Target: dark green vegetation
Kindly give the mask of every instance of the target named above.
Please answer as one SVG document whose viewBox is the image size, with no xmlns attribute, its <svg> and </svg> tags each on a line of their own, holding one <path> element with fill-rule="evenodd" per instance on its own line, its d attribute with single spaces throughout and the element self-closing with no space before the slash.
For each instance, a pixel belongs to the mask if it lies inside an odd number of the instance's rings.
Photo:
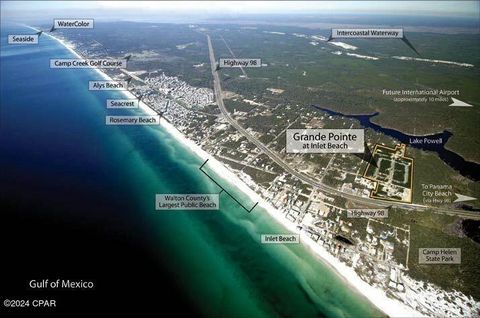
<svg viewBox="0 0 480 318">
<path fill-rule="evenodd" d="M 389 218 L 384 220 L 393 225 L 401 227 L 405 224 L 409 225 L 411 234 L 409 258 L 409 273 L 412 278 L 431 282 L 449 291 L 455 289 L 472 296 L 477 299 L 480 298 L 480 285 L 477 284 L 480 273 L 480 269 L 478 265 L 478 256 L 480 253 L 480 244 L 465 236 L 461 225 L 462 219 L 451 216 L 433 213 L 412 211 L 396 209 L 389 210 Z M 422 265 L 418 264 L 418 250 L 425 247 L 444 247 L 461 248 L 461 265 Z M 397 260 L 399 262 L 404 262 L 405 258 L 402 254 Z M 394 254 L 395 257 L 399 256 Z"/>
<path fill-rule="evenodd" d="M 272 34 L 263 32 L 267 27 L 250 30 L 229 26 L 228 30 L 222 28 L 211 32 L 217 56 L 231 57 L 219 35 L 223 37 L 237 57 L 259 57 L 269 66 L 258 69 L 246 69 L 249 79 L 240 78 L 240 70 L 222 70 L 229 75 L 224 83 L 225 89 L 236 92 L 249 99 L 256 98 L 259 102 L 283 103 L 302 106 L 313 104 L 350 114 L 366 114 L 380 112 L 374 121 L 384 126 L 393 128 L 409 134 L 429 134 L 447 129 L 455 135 L 448 142 L 448 147 L 469 160 L 479 161 L 480 128 L 477 124 L 480 118 L 479 107 L 467 108 L 448 107 L 449 102 L 405 103 L 395 103 L 390 96 L 383 96 L 382 89 L 436 89 L 461 90 L 458 98 L 474 105 L 480 105 L 480 93 L 478 89 L 480 78 L 479 35 L 459 34 L 452 35 L 408 32 L 408 37 L 424 58 L 451 61 L 474 64 L 473 68 L 427 62 L 395 60 L 390 56 L 401 56 L 418 57 L 400 40 L 355 40 L 341 41 L 359 47 L 354 51 L 347 51 L 321 41 L 315 46 L 309 44 L 311 39 L 297 37 L 291 34 L 296 32 L 310 36 L 314 34 L 328 36 L 328 31 L 291 28 L 281 28 L 285 35 Z M 376 61 L 347 56 L 346 52 L 379 57 Z M 281 95 L 270 94 L 266 88 L 279 88 L 285 90 Z M 333 51 L 343 51 L 343 56 L 333 55 Z"/>
</svg>

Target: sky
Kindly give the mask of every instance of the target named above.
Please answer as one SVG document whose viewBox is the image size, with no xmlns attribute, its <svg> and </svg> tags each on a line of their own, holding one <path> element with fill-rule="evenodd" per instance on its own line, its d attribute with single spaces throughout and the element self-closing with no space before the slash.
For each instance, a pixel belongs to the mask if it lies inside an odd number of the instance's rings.
<svg viewBox="0 0 480 318">
<path fill-rule="evenodd" d="M 1 1 L 2 18 L 12 18 L 39 19 L 43 16 L 53 17 L 74 17 L 71 13 L 75 11 L 75 17 L 81 16 L 94 16 L 101 19 L 137 19 L 168 18 L 172 15 L 205 17 L 210 16 L 246 14 L 277 14 L 282 13 L 313 14 L 317 13 L 332 14 L 359 14 L 363 13 L 374 14 L 417 15 L 465 17 L 478 17 L 480 13 L 479 0 L 475 1 Z"/>
</svg>

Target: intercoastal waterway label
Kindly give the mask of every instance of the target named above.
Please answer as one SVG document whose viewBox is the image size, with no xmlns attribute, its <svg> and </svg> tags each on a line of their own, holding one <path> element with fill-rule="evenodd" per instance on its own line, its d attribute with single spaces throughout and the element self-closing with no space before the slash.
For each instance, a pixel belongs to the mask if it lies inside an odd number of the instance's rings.
<svg viewBox="0 0 480 318">
<path fill-rule="evenodd" d="M 400 38 L 400 39 L 404 37 L 403 29 L 399 28 L 366 28 L 364 29 L 332 29 L 331 36 L 332 39 L 339 38 L 374 38 L 378 39 L 383 38 Z"/>
<path fill-rule="evenodd" d="M 59 19 L 54 19 L 54 28 L 57 29 L 93 29 L 94 27 L 94 19 L 85 19 L 63 18 L 57 18 Z"/>
<path fill-rule="evenodd" d="M 33 34 L 35 35 L 8 35 L 8 44 L 38 44 L 38 40 L 39 36 L 38 34 Z"/>
<path fill-rule="evenodd" d="M 219 210 L 219 194 L 156 194 L 155 200 L 155 204 L 156 210 Z"/>
<path fill-rule="evenodd" d="M 128 82 L 126 81 L 116 81 L 102 80 L 98 80 L 96 81 L 89 81 L 89 90 L 127 90 L 128 88 Z"/>
<path fill-rule="evenodd" d="M 287 129 L 286 134 L 286 152 L 289 153 L 364 153 L 364 129 Z"/>
<path fill-rule="evenodd" d="M 299 244 L 300 242 L 300 235 L 296 234 L 262 234 L 261 237 L 261 243 L 264 244 Z"/>
<path fill-rule="evenodd" d="M 159 125 L 160 121 L 160 116 L 158 115 L 146 115 L 144 116 L 106 116 L 106 125 Z"/>
<path fill-rule="evenodd" d="M 84 68 L 90 68 L 113 69 L 127 68 L 127 59 L 50 59 L 50 68 L 69 68 L 73 69 Z"/>
<path fill-rule="evenodd" d="M 386 209 L 350 209 L 348 210 L 347 211 L 347 217 L 350 218 L 388 218 L 388 210 Z"/>
<path fill-rule="evenodd" d="M 461 248 L 419 248 L 419 264 L 461 264 Z"/>
<path fill-rule="evenodd" d="M 261 59 L 257 58 L 220 58 L 219 61 L 219 67 L 222 68 L 235 68 L 246 67 L 244 68 L 251 67 L 262 67 Z"/>
<path fill-rule="evenodd" d="M 106 103 L 106 107 L 109 109 L 124 109 L 137 108 L 139 107 L 139 103 L 138 99 L 107 99 Z"/>
</svg>

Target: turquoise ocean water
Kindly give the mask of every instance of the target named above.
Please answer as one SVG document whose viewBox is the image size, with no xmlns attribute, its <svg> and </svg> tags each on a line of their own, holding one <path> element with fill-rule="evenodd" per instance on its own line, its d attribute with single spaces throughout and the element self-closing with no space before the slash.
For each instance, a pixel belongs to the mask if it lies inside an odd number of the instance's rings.
<svg viewBox="0 0 480 318">
<path fill-rule="evenodd" d="M 197 169 L 203 161 L 180 144 L 161 127 L 121 126 L 105 126 L 105 115 L 133 114 L 139 111 L 112 111 L 105 108 L 106 98 L 123 98 L 120 92 L 88 91 L 88 80 L 102 79 L 95 71 L 86 69 L 59 70 L 49 69 L 49 58 L 71 58 L 71 53 L 52 39 L 42 35 L 39 45 L 6 45 L 7 34 L 33 33 L 28 28 L 16 26 L 3 26 L 1 37 L 1 76 L 0 155 L 3 212 L 9 222 L 3 223 L 15 244 L 6 250 L 9 268 L 22 268 L 22 272 L 9 277 L 6 285 L 19 294 L 25 293 L 24 280 L 34 277 L 62 275 L 96 280 L 97 290 L 83 293 L 91 306 L 106 304 L 96 298 L 121 292 L 121 301 L 131 296 L 167 307 L 175 301 L 197 314 L 210 317 L 377 317 L 383 315 L 363 298 L 353 291 L 331 270 L 301 245 L 260 245 L 260 235 L 266 233 L 283 233 L 287 232 L 259 207 L 249 215 L 227 196 L 221 194 L 221 211 L 191 212 L 161 212 L 154 209 L 154 193 L 214 193 L 220 190 Z M 236 188 L 223 181 L 228 190 L 247 205 L 254 204 Z M 60 293 L 65 304 L 75 304 L 75 299 Z M 33 236 L 38 246 L 24 238 Z M 170 289 L 174 298 L 163 295 Z M 42 246 L 49 246 L 39 254 Z M 27 259 L 31 266 L 24 265 Z"/>
</svg>

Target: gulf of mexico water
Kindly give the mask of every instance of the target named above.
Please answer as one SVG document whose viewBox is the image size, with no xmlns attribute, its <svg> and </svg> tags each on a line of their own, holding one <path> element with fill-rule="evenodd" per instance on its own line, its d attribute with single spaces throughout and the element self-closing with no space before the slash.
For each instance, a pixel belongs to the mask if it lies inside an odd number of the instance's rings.
<svg viewBox="0 0 480 318">
<path fill-rule="evenodd" d="M 88 91 L 88 81 L 103 79 L 95 71 L 87 69 L 49 69 L 49 58 L 73 58 L 72 54 L 58 42 L 46 36 L 41 36 L 39 45 L 7 45 L 7 34 L 33 34 L 32 30 L 21 26 L 3 25 L 1 35 L 0 176 L 3 248 L 2 297 L 49 297 L 57 300 L 59 311 L 89 311 L 122 312 L 129 309 L 162 312 L 173 309 L 178 314 L 212 317 L 375 317 L 384 316 L 374 306 L 350 288 L 331 270 L 301 245 L 260 245 L 260 234 L 287 232 L 259 207 L 249 214 L 224 194 L 221 195 L 221 211 L 190 212 L 186 211 L 167 212 L 155 211 L 155 193 L 214 193 L 220 190 L 197 169 L 204 161 L 182 145 L 161 127 L 143 126 L 105 126 L 105 115 L 134 114 L 140 111 L 115 111 L 105 109 L 106 99 L 123 98 L 122 92 Z M 29 289 L 28 281 L 50 279 L 91 280 L 96 284 L 93 290 L 61 291 Z M 246 205 L 253 204 L 248 197 L 225 181 L 223 185 Z"/>
</svg>

